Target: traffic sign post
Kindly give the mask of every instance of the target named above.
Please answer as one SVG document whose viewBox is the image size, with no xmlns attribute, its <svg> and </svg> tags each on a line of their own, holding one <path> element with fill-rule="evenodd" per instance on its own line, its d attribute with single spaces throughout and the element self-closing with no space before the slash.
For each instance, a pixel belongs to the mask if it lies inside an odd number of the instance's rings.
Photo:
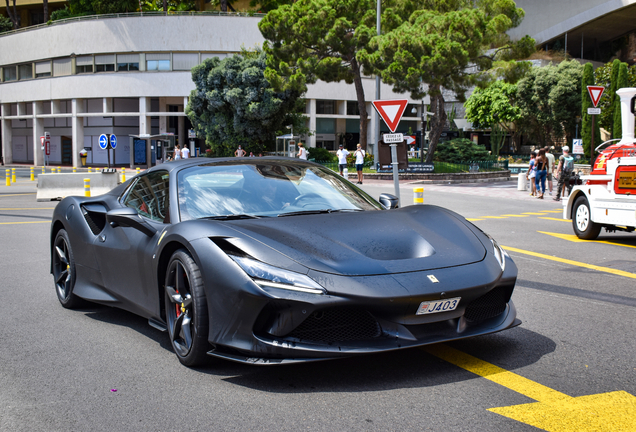
<svg viewBox="0 0 636 432">
<path fill-rule="evenodd" d="M 99 144 L 100 148 L 107 151 L 108 164 L 108 168 L 110 168 L 110 149 L 116 149 L 117 145 L 117 139 L 115 134 L 101 134 L 99 138 Z"/>
<path fill-rule="evenodd" d="M 587 89 L 593 104 L 595 108 L 588 108 L 587 114 L 592 116 L 591 146 L 590 148 L 591 158 L 591 162 L 593 162 L 595 158 L 594 134 L 595 128 L 595 116 L 601 113 L 601 110 L 597 106 L 603 93 L 605 89 L 603 86 L 587 86 Z"/>
<path fill-rule="evenodd" d="M 409 101 L 404 99 L 397 100 L 376 100 L 372 102 L 374 107 L 387 126 L 391 130 L 392 134 L 385 134 L 383 140 L 386 143 L 390 143 L 392 162 L 395 194 L 398 199 L 398 206 L 400 202 L 399 181 L 397 149 L 397 143 L 404 141 L 402 133 L 394 134 Z"/>
</svg>

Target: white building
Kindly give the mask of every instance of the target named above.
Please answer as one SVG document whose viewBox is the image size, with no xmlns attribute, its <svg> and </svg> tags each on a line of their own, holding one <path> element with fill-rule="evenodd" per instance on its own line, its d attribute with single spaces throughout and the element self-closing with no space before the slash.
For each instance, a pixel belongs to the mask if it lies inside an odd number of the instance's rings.
<svg viewBox="0 0 636 432">
<path fill-rule="evenodd" d="M 174 134 L 179 144 L 188 143 L 188 121 L 184 112 L 190 92 L 194 89 L 190 69 L 207 58 L 214 56 L 222 57 L 261 45 L 264 40 L 257 27 L 259 17 L 189 13 L 164 15 L 143 13 L 103 17 L 97 16 L 33 27 L 0 36 L 0 119 L 2 154 L 5 163 L 33 163 L 41 166 L 45 162 L 40 139 L 46 131 L 51 135 L 50 164 L 80 166 L 79 151 L 83 148 L 89 149 L 87 164 L 104 166 L 107 162 L 107 152 L 99 147 L 98 141 L 100 134 L 116 134 L 119 144 L 114 152 L 114 163 L 123 165 L 131 162 L 131 145 L 137 147 L 138 165 L 145 156 L 134 142 L 135 137 Z M 320 82 L 311 86 L 306 94 L 308 126 L 314 134 L 304 139 L 311 147 L 320 146 L 332 149 L 342 136 L 355 146 L 360 128 L 354 85 Z M 410 101 L 398 131 L 419 130 L 420 101 Z M 364 87 L 370 121 L 368 141 L 373 144 L 374 118 L 371 102 L 375 95 L 375 79 L 364 78 Z M 389 86 L 382 85 L 381 99 L 408 99 L 408 95 L 393 94 Z"/>
</svg>

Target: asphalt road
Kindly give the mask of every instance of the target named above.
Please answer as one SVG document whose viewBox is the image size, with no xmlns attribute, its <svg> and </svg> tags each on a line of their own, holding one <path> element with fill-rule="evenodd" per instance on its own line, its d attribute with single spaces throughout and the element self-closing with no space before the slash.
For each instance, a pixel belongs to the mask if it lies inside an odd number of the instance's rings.
<svg viewBox="0 0 636 432">
<path fill-rule="evenodd" d="M 500 333 L 431 347 L 317 363 L 276 367 L 254 367 L 219 360 L 199 370 L 182 367 L 170 349 L 167 335 L 149 326 L 145 320 L 129 313 L 97 305 L 79 311 L 66 310 L 58 304 L 49 272 L 49 221 L 56 202 L 35 202 L 34 184 L 22 176 L 14 186 L 0 185 L 0 269 L 4 306 L 0 318 L 0 430 L 23 431 L 130 431 L 198 430 L 445 431 L 539 431 L 532 424 L 551 431 L 636 430 L 636 259 L 636 234 L 602 234 L 596 242 L 575 242 L 570 221 L 562 221 L 559 204 L 549 199 L 537 200 L 516 189 L 516 182 L 481 185 L 424 185 L 424 203 L 445 206 L 467 217 L 507 248 L 520 270 L 513 298 L 523 325 Z M 393 182 L 366 182 L 362 187 L 376 198 L 382 192 L 393 193 Z M 401 184 L 402 205 L 412 202 L 412 184 Z"/>
</svg>

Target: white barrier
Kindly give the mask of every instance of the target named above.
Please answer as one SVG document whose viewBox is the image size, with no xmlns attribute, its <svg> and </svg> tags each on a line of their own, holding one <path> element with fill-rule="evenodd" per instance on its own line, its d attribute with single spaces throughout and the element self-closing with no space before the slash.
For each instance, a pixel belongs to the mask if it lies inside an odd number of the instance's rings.
<svg viewBox="0 0 636 432">
<path fill-rule="evenodd" d="M 517 190 L 522 191 L 528 190 L 527 189 L 527 184 L 528 180 L 526 178 L 525 173 L 519 173 L 518 177 L 518 181 Z"/>
<path fill-rule="evenodd" d="M 91 196 L 95 196 L 107 193 L 119 184 L 119 173 L 51 173 L 49 174 L 40 174 L 38 177 L 36 200 L 41 201 L 60 200 L 67 196 L 84 196 L 84 178 L 90 178 L 91 192 Z"/>
</svg>

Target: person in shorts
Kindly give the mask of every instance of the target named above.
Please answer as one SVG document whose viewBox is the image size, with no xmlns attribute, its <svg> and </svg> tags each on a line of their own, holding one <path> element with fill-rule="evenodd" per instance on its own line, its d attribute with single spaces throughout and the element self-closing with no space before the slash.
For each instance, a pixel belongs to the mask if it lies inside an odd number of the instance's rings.
<svg viewBox="0 0 636 432">
<path fill-rule="evenodd" d="M 555 168 L 555 156 L 551 153 L 554 149 L 554 146 L 549 147 L 547 145 L 545 148 L 545 155 L 548 160 L 549 164 L 547 174 L 547 179 L 546 177 L 548 183 L 549 195 L 552 195 L 553 187 L 553 172 Z"/>
<path fill-rule="evenodd" d="M 535 157 L 536 155 L 533 151 L 530 156 L 530 159 L 528 171 L 526 173 L 526 177 L 530 182 L 530 186 L 531 190 L 530 195 L 535 197 L 536 193 L 536 186 L 535 179 L 536 175 L 535 166 Z"/>
<path fill-rule="evenodd" d="M 344 149 L 342 144 L 339 144 L 339 149 L 336 153 L 338 159 L 340 175 L 343 176 L 343 171 L 347 166 L 347 157 L 350 153 L 345 149 Z"/>
<path fill-rule="evenodd" d="M 357 172 L 358 179 L 357 184 L 363 184 L 363 168 L 364 164 L 365 152 L 361 147 L 361 146 L 360 142 L 359 144 L 358 142 L 356 151 L 354 152 L 356 168 Z"/>
</svg>

